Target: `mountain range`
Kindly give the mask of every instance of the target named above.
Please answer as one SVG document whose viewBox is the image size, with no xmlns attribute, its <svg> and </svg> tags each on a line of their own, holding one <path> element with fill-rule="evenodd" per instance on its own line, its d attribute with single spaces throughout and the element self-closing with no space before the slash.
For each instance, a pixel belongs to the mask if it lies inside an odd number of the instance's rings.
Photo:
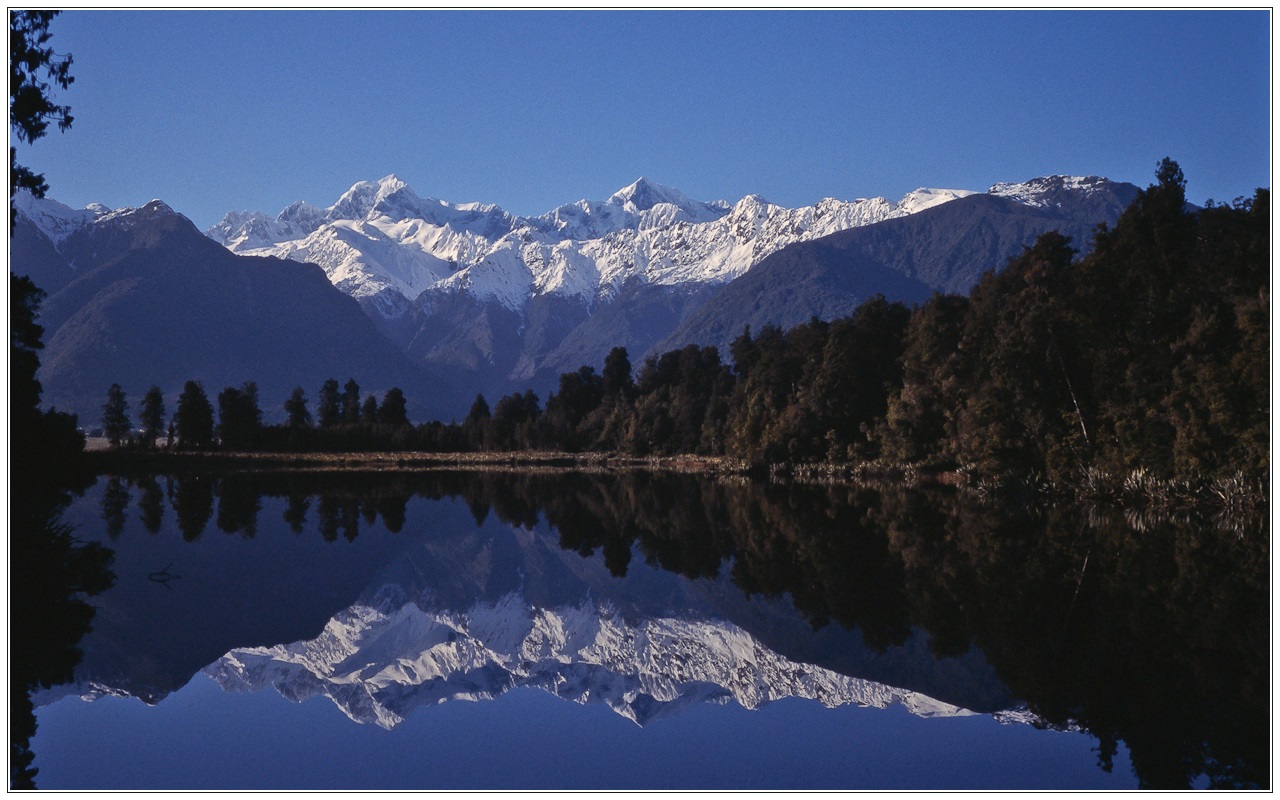
<svg viewBox="0 0 1280 800">
<path fill-rule="evenodd" d="M 70 208 L 20 196 L 11 254 L 11 271 L 29 275 L 50 294 L 42 320 L 46 328 L 45 399 L 93 419 L 111 381 L 141 393 L 151 383 L 177 388 L 186 377 L 202 378 L 214 389 L 256 379 L 266 403 L 281 402 L 295 383 L 313 394 L 325 377 L 352 377 L 374 392 L 401 385 L 419 416 L 457 417 L 478 391 L 491 396 L 532 387 L 544 398 L 562 372 L 599 365 L 612 347 L 625 346 L 633 361 L 690 344 L 726 346 L 745 326 L 782 325 L 845 315 L 871 295 L 916 304 L 936 292 L 966 292 L 988 269 L 998 269 L 1044 231 L 1061 230 L 1083 249 L 1098 224 L 1111 224 L 1136 195 L 1138 187 L 1101 178 L 1056 176 L 992 186 L 987 192 L 921 188 L 894 202 L 882 197 L 783 208 L 752 194 L 734 203 L 698 201 L 642 178 L 602 201 L 580 200 L 535 217 L 519 217 L 493 205 L 424 198 L 395 176 L 356 184 L 327 209 L 296 201 L 273 217 L 257 212 L 232 212 L 203 234 L 158 200 L 140 209 Z M 323 331 L 335 337 L 322 355 L 309 340 Z M 140 331 L 162 332 L 159 350 Z M 278 283 L 275 296 L 257 282 Z M 289 268 L 296 261 L 320 268 Z"/>
</svg>

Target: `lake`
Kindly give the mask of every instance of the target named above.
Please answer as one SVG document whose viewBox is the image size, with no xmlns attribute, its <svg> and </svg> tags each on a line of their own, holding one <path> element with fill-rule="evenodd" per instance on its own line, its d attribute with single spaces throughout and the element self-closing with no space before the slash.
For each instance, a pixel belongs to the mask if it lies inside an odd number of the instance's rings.
<svg viewBox="0 0 1280 800">
<path fill-rule="evenodd" d="M 297 472 L 102 476 L 61 512 L 77 538 L 112 550 L 113 586 L 90 600 L 96 610 L 71 681 L 34 691 L 34 784 L 43 789 L 1074 789 L 1270 786 L 1270 557 L 1265 527 L 1166 518 L 1130 510 L 1011 509 L 946 491 L 821 486 L 666 472 Z M 44 663 L 38 635 L 11 634 L 11 659 Z M 14 597 L 12 615 L 36 605 Z"/>
</svg>

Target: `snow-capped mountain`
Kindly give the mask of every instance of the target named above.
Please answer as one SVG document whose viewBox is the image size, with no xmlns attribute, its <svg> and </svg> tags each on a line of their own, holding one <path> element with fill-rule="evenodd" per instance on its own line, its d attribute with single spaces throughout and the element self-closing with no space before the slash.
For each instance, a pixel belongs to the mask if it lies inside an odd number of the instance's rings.
<svg viewBox="0 0 1280 800">
<path fill-rule="evenodd" d="M 750 710 L 786 696 L 816 700 L 829 707 L 851 704 L 881 708 L 898 703 L 920 717 L 959 716 L 973 713 L 926 696 L 785 659 L 733 623 L 711 619 L 652 618 L 630 623 L 610 604 L 585 601 L 576 606 L 537 608 L 516 591 L 460 612 L 427 610 L 412 602 L 393 602 L 399 588 L 385 591 L 371 605 L 356 604 L 335 616 L 316 639 L 279 646 L 235 649 L 203 671 L 226 690 L 255 692 L 271 686 L 293 702 L 326 695 L 352 720 L 391 729 L 416 708 L 456 700 L 490 700 L 516 687 L 536 687 L 577 703 L 603 703 L 640 726 L 699 702 L 735 702 Z"/>
<path fill-rule="evenodd" d="M 404 317 L 416 301 L 429 310 L 432 295 L 460 293 L 519 312 L 532 297 L 547 295 L 575 299 L 590 307 L 613 298 L 628 283 L 661 286 L 712 286 L 726 284 L 788 245 L 887 220 L 908 216 L 975 193 L 967 190 L 918 188 L 895 203 L 882 197 L 844 201 L 826 198 L 809 207 L 784 208 L 751 194 L 735 203 L 693 201 L 677 190 L 641 178 L 603 201 L 580 200 L 537 217 L 518 218 L 491 204 L 458 204 L 422 197 L 395 175 L 356 184 L 325 210 L 298 200 L 272 218 L 260 212 L 231 212 L 205 234 L 237 254 L 281 257 L 320 265 L 332 284 L 357 299 L 377 323 Z M 1104 178 L 1052 176 L 1019 183 L 998 183 L 986 193 L 1034 208 L 1059 208 L 1073 199 L 1104 194 L 1113 184 Z M 97 203 L 79 211 L 20 192 L 14 205 L 57 245 L 82 226 L 116 213 Z"/>
<path fill-rule="evenodd" d="M 723 201 L 704 203 L 692 200 L 677 190 L 662 186 L 642 178 L 619 190 L 602 202 L 583 200 L 561 206 L 528 222 L 534 229 L 570 240 L 585 240 L 598 238 L 623 229 L 645 229 L 683 222 L 694 223 L 709 222 L 724 217 L 730 206 Z"/>
<path fill-rule="evenodd" d="M 17 190 L 12 199 L 12 205 L 17 212 L 26 215 L 55 245 L 65 241 L 66 237 L 76 230 L 100 217 L 110 213 L 111 209 L 96 203 L 82 209 L 76 210 L 50 199 L 36 198 L 28 190 Z"/>
<path fill-rule="evenodd" d="M 1112 224 L 1137 194 L 1137 187 L 1100 178 L 1056 176 L 994 186 L 986 193 L 944 189 L 917 189 L 896 202 L 881 197 L 844 201 L 828 198 L 806 207 L 784 208 L 753 194 L 734 202 L 701 202 L 642 178 L 601 201 L 578 201 L 536 217 L 515 217 L 497 206 L 424 198 L 394 175 L 355 184 L 327 209 L 297 201 L 275 216 L 237 211 L 203 234 L 232 254 L 272 257 L 318 265 L 329 284 L 356 301 L 374 327 L 416 366 L 459 388 L 457 398 L 532 390 L 545 398 L 563 372 L 600 365 L 612 347 L 626 347 L 633 362 L 692 344 L 725 348 L 745 327 L 790 326 L 816 315 L 827 320 L 843 316 L 872 295 L 909 304 L 923 301 L 935 291 L 966 293 L 983 271 L 998 269 L 1046 230 L 1060 231 L 1085 250 L 1098 223 Z M 97 204 L 80 210 L 20 195 L 15 202 L 20 217 L 10 266 L 51 293 L 70 284 L 95 254 L 75 243 L 100 239 L 78 233 L 116 228 L 112 221 L 141 209 L 111 211 Z M 141 208 L 177 215 L 157 200 Z M 54 265 L 37 276 L 23 263 Z M 445 417 L 466 413 L 462 400 Z"/>
<path fill-rule="evenodd" d="M 432 198 L 421 198 L 394 174 L 377 181 L 356 183 L 326 210 L 302 202 L 294 202 L 273 219 L 259 212 L 233 212 L 205 233 L 238 254 L 272 256 L 319 264 L 336 287 L 359 300 L 375 319 L 393 319 L 405 315 L 410 300 L 455 273 L 459 263 L 472 263 L 490 249 L 494 241 L 514 229 L 512 218 L 496 206 L 476 204 L 456 205 Z"/>
<path fill-rule="evenodd" d="M 393 174 L 381 180 L 356 184 L 326 210 L 295 202 L 273 219 L 261 213 L 233 212 L 206 233 L 236 253 L 282 257 L 320 264 L 334 284 L 363 303 L 368 311 L 387 320 L 402 316 L 425 292 L 466 294 L 517 311 L 538 294 L 571 297 L 589 305 L 610 299 L 628 280 L 657 285 L 722 284 L 739 276 L 764 257 L 792 243 L 916 212 L 973 193 L 961 190 L 919 189 L 896 203 L 880 197 L 847 202 L 828 198 L 812 206 L 788 210 L 752 194 L 735 203 L 693 201 L 677 190 L 641 178 L 603 201 L 582 200 L 533 218 L 515 218 L 493 205 L 457 205 L 421 197 Z"/>
<path fill-rule="evenodd" d="M 1019 183 L 1000 182 L 992 186 L 987 192 L 993 196 L 1006 197 L 1029 206 L 1041 208 L 1059 208 L 1073 196 L 1095 196 L 1106 191 L 1111 181 L 1097 176 L 1082 177 L 1057 175 L 1038 178 Z"/>
<path fill-rule="evenodd" d="M 24 216 L 56 246 L 63 246 L 72 235 L 91 226 L 101 225 L 104 229 L 112 225 L 121 228 L 130 227 L 141 218 L 159 215 L 173 215 L 177 213 L 160 199 L 154 199 L 140 207 L 126 207 L 113 210 L 99 203 L 93 203 L 82 209 L 73 209 L 53 199 L 35 197 L 28 191 L 24 189 L 15 193 L 12 204 L 17 213 Z"/>
</svg>

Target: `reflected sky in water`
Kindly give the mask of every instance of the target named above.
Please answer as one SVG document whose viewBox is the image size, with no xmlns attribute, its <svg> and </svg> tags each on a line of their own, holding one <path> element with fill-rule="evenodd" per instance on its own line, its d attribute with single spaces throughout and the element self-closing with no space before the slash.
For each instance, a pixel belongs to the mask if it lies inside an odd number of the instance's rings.
<svg viewBox="0 0 1280 800">
<path fill-rule="evenodd" d="M 792 788 L 1131 788 L 1136 785 L 1123 752 L 1110 775 L 1099 770 L 1089 736 L 998 723 L 986 716 L 921 720 L 902 709 L 826 708 L 813 701 L 784 699 L 752 712 L 735 705 L 700 705 L 642 728 L 601 706 L 571 704 L 537 689 L 517 689 L 490 702 L 454 702 L 416 712 L 394 731 L 354 724 L 324 698 L 293 705 L 275 693 L 227 694 L 202 675 L 152 709 L 135 699 L 105 698 L 89 704 L 70 697 L 41 710 L 35 747 L 42 788 L 383 788 L 387 789 Z"/>
</svg>

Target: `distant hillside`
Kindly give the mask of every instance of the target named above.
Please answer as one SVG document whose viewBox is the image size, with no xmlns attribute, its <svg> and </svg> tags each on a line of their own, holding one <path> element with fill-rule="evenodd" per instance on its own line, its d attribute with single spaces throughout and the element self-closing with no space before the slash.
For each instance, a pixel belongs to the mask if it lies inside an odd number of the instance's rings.
<svg viewBox="0 0 1280 800">
<path fill-rule="evenodd" d="M 120 383 L 132 400 L 131 411 L 151 384 L 161 386 L 171 413 L 185 380 L 200 380 L 212 401 L 221 389 L 252 380 L 258 384 L 263 412 L 269 419 L 282 416 L 280 407 L 295 385 L 301 385 L 313 403 L 325 378 L 356 379 L 366 393 L 402 387 L 417 418 L 435 417 L 456 405 L 452 395 L 381 336 L 354 300 L 334 288 L 316 266 L 277 259 L 237 256 L 203 236 L 190 221 L 155 200 L 141 208 L 93 215 L 56 243 L 20 210 L 11 251 L 11 269 L 53 289 L 43 304 L 40 320 L 45 329 L 41 372 L 45 404 L 79 413 L 83 427 L 96 426 L 109 384 Z"/>
<path fill-rule="evenodd" d="M 1086 250 L 1099 223 L 1112 224 L 1137 195 L 1137 187 L 1100 180 L 1092 192 L 1058 190 L 1042 185 L 1059 177 L 1017 186 L 1038 185 L 1043 199 L 1036 204 L 994 191 L 1011 185 L 997 185 L 992 193 L 970 195 L 905 217 L 838 232 L 813 241 L 793 244 L 769 257 L 720 292 L 651 349 L 651 355 L 692 344 L 713 345 L 728 353 L 728 346 L 747 324 L 757 331 L 766 324 L 788 328 L 807 321 L 813 316 L 828 319 L 848 314 L 862 301 L 878 292 L 890 300 L 916 304 L 936 292 L 966 294 L 987 270 L 999 270 L 1044 232 L 1056 230 L 1072 238 L 1075 248 Z"/>
</svg>

